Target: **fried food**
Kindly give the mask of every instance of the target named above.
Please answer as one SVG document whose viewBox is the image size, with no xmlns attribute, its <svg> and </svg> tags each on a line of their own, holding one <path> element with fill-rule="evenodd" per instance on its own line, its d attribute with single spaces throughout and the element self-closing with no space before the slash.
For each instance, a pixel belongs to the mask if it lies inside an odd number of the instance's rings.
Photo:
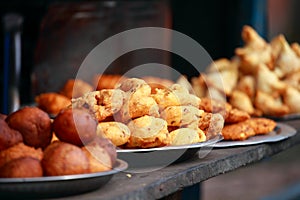
<svg viewBox="0 0 300 200">
<path fill-rule="evenodd" d="M 254 104 L 256 108 L 261 110 L 265 115 L 276 116 L 282 116 L 289 113 L 290 111 L 290 109 L 284 104 L 283 103 L 280 97 L 279 98 L 275 98 L 268 94 L 260 91 L 257 91 L 255 100 Z"/>
<path fill-rule="evenodd" d="M 200 135 L 202 136 L 200 140 L 200 138 L 197 130 L 195 130 L 187 128 L 180 128 L 170 132 L 170 136 L 171 140 L 169 145 L 183 145 L 196 143 L 201 142 L 206 140 L 205 135 Z"/>
<path fill-rule="evenodd" d="M 222 134 L 224 138 L 224 140 L 245 140 L 249 138 L 250 137 L 255 135 L 255 132 L 253 128 L 248 124 L 243 122 L 239 122 L 239 123 L 230 124 L 226 124 L 222 130 Z"/>
<path fill-rule="evenodd" d="M 0 151 L 1 151 L 10 147 L 18 143 L 23 142 L 23 138 L 20 132 L 16 130 L 10 128 L 6 122 L 5 123 L 4 119 L 0 119 Z"/>
<path fill-rule="evenodd" d="M 128 127 L 131 131 L 131 135 L 128 142 L 126 146 L 129 148 L 133 148 L 137 147 L 142 148 L 146 148 L 164 146 L 170 143 L 170 139 L 166 121 L 160 118 L 156 118 L 152 116 L 146 116 L 148 115 L 141 117 L 133 120 L 129 122 Z"/>
<path fill-rule="evenodd" d="M 200 120 L 198 125 L 201 130 L 205 133 L 207 139 L 210 139 L 221 133 L 222 130 L 224 126 L 224 119 L 222 115 L 218 113 L 212 113 L 204 112 Z"/>
<path fill-rule="evenodd" d="M 94 89 L 90 84 L 82 80 L 78 79 L 69 79 L 67 81 L 59 92 L 61 94 L 65 96 L 70 99 L 75 98 L 77 98 L 85 94 L 86 93 L 93 91 Z"/>
<path fill-rule="evenodd" d="M 43 93 L 35 97 L 35 102 L 37 103 L 37 107 L 38 107 L 43 110 L 49 114 L 54 115 L 58 114 L 60 111 L 61 110 L 69 106 L 71 103 L 70 99 L 63 95 L 57 93 L 51 92 L 47 93 Z"/>
<path fill-rule="evenodd" d="M 110 139 L 113 144 L 117 146 L 119 146 L 123 145 L 129 141 L 130 135 L 131 134 L 129 129 L 125 124 L 118 122 L 113 121 L 111 122 L 102 122 L 98 123 L 97 128 L 97 135 L 103 136 L 104 137 Z"/>
<path fill-rule="evenodd" d="M 199 108 L 205 111 L 206 112 L 213 113 L 217 113 L 221 114 L 224 118 L 226 118 L 229 112 L 232 108 L 232 106 L 228 103 L 214 99 L 209 98 L 207 97 L 203 97 L 205 98 L 201 98 L 201 102 Z"/>
<path fill-rule="evenodd" d="M 272 131 L 273 131 L 276 126 L 276 122 L 273 120 L 266 118 L 251 118 L 247 120 L 246 119 L 245 123 L 251 126 L 251 127 L 254 131 L 256 135 L 262 134 L 266 134 L 271 132 Z"/>
<path fill-rule="evenodd" d="M 109 139 L 98 137 L 96 137 L 92 142 L 82 148 L 83 152 L 87 155 L 89 163 L 89 172 L 91 173 L 104 171 L 111 170 L 114 166 L 116 162 L 117 156 L 116 149 Z"/>
<path fill-rule="evenodd" d="M 31 157 L 38 160 L 42 160 L 43 155 L 43 151 L 40 148 L 36 149 L 32 147 L 28 146 L 23 143 L 19 143 L 17 144 L 12 146 L 4 150 L 0 151 L 0 168 L 6 164 L 7 163 L 15 159 L 17 159 L 23 157 Z"/>
<path fill-rule="evenodd" d="M 149 86 L 150 84 L 151 90 L 151 91 L 155 91 L 155 88 L 161 88 L 159 89 L 165 88 L 169 88 L 170 86 L 174 84 L 174 82 L 170 80 L 163 78 L 156 77 L 152 76 L 145 76 L 140 79 L 143 79 Z"/>
<path fill-rule="evenodd" d="M 246 112 L 251 115 L 255 112 L 255 110 L 253 106 L 252 102 L 250 98 L 247 94 L 243 92 L 238 90 L 233 90 L 231 94 L 229 99 L 229 103 L 234 107 L 238 109 Z"/>
<path fill-rule="evenodd" d="M 236 87 L 235 89 L 236 89 L 243 92 L 248 95 L 251 101 L 255 98 L 256 88 L 256 84 L 255 82 L 256 80 L 254 76 L 246 75 L 241 77 L 240 77 Z"/>
<path fill-rule="evenodd" d="M 83 96 L 78 98 L 72 99 L 72 107 L 75 108 L 87 108 L 91 110 L 95 115 L 98 121 L 100 122 L 105 120 L 108 118 L 113 117 L 113 115 L 119 111 L 123 105 L 124 100 L 125 98 L 125 94 L 122 90 L 116 89 L 104 89 L 100 91 L 95 91 L 84 94 Z"/>
<path fill-rule="evenodd" d="M 0 168 L 0 177 L 3 178 L 21 178 L 38 177 L 42 177 L 43 175 L 43 171 L 40 160 L 30 157 L 21 157 L 16 159 L 15 159 L 7 163 Z"/>
<path fill-rule="evenodd" d="M 192 122 L 197 122 L 198 125 L 200 118 L 202 115 L 204 111 L 192 106 L 169 106 L 162 111 L 161 114 L 162 119 L 166 120 L 168 126 L 176 126 L 180 127 L 188 125 L 194 123 Z"/>
<path fill-rule="evenodd" d="M 189 93 L 187 89 L 182 86 L 178 84 L 173 84 L 170 88 L 166 89 L 156 89 L 154 94 L 151 96 L 154 98 L 158 105 L 161 110 L 162 110 L 170 106 L 193 106 L 198 108 L 201 101 L 198 97 L 194 95 Z"/>
<path fill-rule="evenodd" d="M 251 117 L 247 112 L 234 108 L 232 109 L 231 109 L 225 119 L 225 123 L 236 123 L 244 121 L 250 118 Z"/>
<path fill-rule="evenodd" d="M 300 91 L 295 88 L 291 87 L 288 87 L 283 95 L 283 102 L 288 106 L 290 114 L 291 113 L 300 113 Z"/>
<path fill-rule="evenodd" d="M 42 160 L 42 166 L 44 170 L 45 175 L 48 176 L 73 175 L 71 174 L 82 174 L 89 173 L 89 162 L 87 157 L 80 147 L 64 142 L 57 141 L 52 143 L 46 148 L 44 152 L 44 156 Z"/>
<path fill-rule="evenodd" d="M 7 115 L 0 113 L 0 120 L 5 120 L 7 116 Z"/>
<path fill-rule="evenodd" d="M 94 86 L 96 86 L 96 90 L 109 89 L 113 89 L 123 80 L 127 78 L 125 77 L 120 75 L 114 74 L 100 74 L 95 76 L 93 82 L 94 82 Z"/>
<path fill-rule="evenodd" d="M 8 115 L 6 121 L 10 127 L 18 131 L 22 134 L 24 143 L 30 146 L 37 148 L 44 148 L 50 144 L 52 137 L 51 120 L 48 114 L 42 110 L 36 107 L 31 107 L 27 106 L 20 109 Z"/>
<path fill-rule="evenodd" d="M 57 138 L 61 141 L 70 143 L 79 146 L 85 145 L 86 144 L 93 140 L 96 136 L 97 121 L 92 114 L 89 113 L 86 109 L 72 108 L 70 107 L 60 112 L 55 118 L 53 122 L 53 130 Z"/>
</svg>

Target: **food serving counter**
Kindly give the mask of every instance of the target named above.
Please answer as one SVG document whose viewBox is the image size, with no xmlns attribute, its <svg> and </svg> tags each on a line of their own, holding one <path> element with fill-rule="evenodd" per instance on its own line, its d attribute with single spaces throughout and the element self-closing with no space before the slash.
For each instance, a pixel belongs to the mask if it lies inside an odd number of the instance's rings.
<svg viewBox="0 0 300 200">
<path fill-rule="evenodd" d="M 297 130 L 297 134 L 286 139 L 276 142 L 267 143 L 252 145 L 239 146 L 223 148 L 214 148 L 208 155 L 201 158 L 196 155 L 190 159 L 183 162 L 173 164 L 162 169 L 144 173 L 136 173 L 122 172 L 115 175 L 112 178 L 107 184 L 97 190 L 87 193 L 74 196 L 63 197 L 63 199 L 72 200 L 94 200 L 98 199 L 109 200 L 138 199 L 154 199 L 167 198 L 173 195 L 173 200 L 177 195 L 173 194 L 177 192 L 180 193 L 184 188 L 192 186 L 208 179 L 225 173 L 247 165 L 253 163 L 260 161 L 300 143 L 300 120 L 289 120 L 282 123 L 290 125 Z"/>
</svg>

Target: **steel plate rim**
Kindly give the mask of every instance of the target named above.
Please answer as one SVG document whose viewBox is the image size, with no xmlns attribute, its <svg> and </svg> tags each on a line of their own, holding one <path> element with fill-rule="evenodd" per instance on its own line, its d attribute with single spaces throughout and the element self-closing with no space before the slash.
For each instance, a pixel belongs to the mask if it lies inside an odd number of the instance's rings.
<svg viewBox="0 0 300 200">
<path fill-rule="evenodd" d="M 143 152 L 145 153 L 155 151 L 160 151 L 177 150 L 181 150 L 188 149 L 199 148 L 203 147 L 210 146 L 224 139 L 223 138 L 223 137 L 220 132 L 220 134 L 218 134 L 213 138 L 206 141 L 201 142 L 192 144 L 184 145 L 168 146 L 152 148 L 138 149 L 117 149 L 117 153 L 134 153 Z"/>
<path fill-rule="evenodd" d="M 119 159 L 118 158 L 116 162 L 117 164 L 112 170 L 100 172 L 93 173 L 79 174 L 70 175 L 56 176 L 33 177 L 31 178 L 0 178 L 0 184 L 11 183 L 31 183 L 36 182 L 34 183 L 53 182 L 59 181 L 76 180 L 85 179 L 109 176 L 125 170 L 128 168 L 128 164 L 126 161 Z"/>
</svg>

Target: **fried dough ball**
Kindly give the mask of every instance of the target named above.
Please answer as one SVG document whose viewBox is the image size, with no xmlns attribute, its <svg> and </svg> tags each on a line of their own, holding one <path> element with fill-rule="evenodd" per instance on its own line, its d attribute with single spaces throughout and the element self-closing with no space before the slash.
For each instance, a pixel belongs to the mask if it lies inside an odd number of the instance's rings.
<svg viewBox="0 0 300 200">
<path fill-rule="evenodd" d="M 198 123 L 204 111 L 192 106 L 170 106 L 166 108 L 161 112 L 161 117 L 168 122 L 168 126 L 176 126 L 180 127 L 183 126 L 196 122 Z"/>
<path fill-rule="evenodd" d="M 1 120 L 5 120 L 7 116 L 7 115 L 0 113 L 0 118 Z"/>
<path fill-rule="evenodd" d="M 70 99 L 72 98 L 76 98 L 81 96 L 85 94 L 86 93 L 90 92 L 94 90 L 92 86 L 88 83 L 82 80 L 78 79 L 70 79 L 64 84 L 63 88 L 58 92 L 61 94 L 65 96 Z"/>
<path fill-rule="evenodd" d="M 276 126 L 276 122 L 273 120 L 265 118 L 251 118 L 247 120 L 246 119 L 245 123 L 251 126 L 253 130 L 254 130 L 256 135 L 259 134 L 266 134 L 272 131 L 273 131 Z"/>
<path fill-rule="evenodd" d="M 229 124 L 225 125 L 223 129 L 222 130 L 222 134 L 224 138 L 224 140 L 245 140 L 249 138 L 250 137 L 255 135 L 255 132 L 253 128 L 248 124 L 243 122 L 238 122 L 240 123 Z"/>
<path fill-rule="evenodd" d="M 52 143 L 46 148 L 44 152 L 44 156 L 42 160 L 42 166 L 44 170 L 45 175 L 48 176 L 73 175 L 71 174 L 82 174 L 89 173 L 89 162 L 87 157 L 80 147 L 64 142 L 57 141 Z"/>
<path fill-rule="evenodd" d="M 130 120 L 133 119 L 146 115 L 150 115 L 156 117 L 160 116 L 159 115 L 159 109 L 157 104 L 155 100 L 150 96 L 151 94 L 151 88 L 144 80 L 135 78 L 125 79 L 119 86 L 118 84 L 118 88 L 124 91 L 126 97 L 123 105 L 119 113 L 118 112 L 117 120 L 126 123 Z"/>
<path fill-rule="evenodd" d="M 15 159 L 17 159 L 23 157 L 31 157 L 38 160 L 42 160 L 43 155 L 43 151 L 40 148 L 36 149 L 32 147 L 28 146 L 23 143 L 19 143 L 6 149 L 2 151 L 0 151 L 0 168 L 7 163 Z"/>
<path fill-rule="evenodd" d="M 119 122 L 99 122 L 97 126 L 97 135 L 99 135 L 109 139 L 114 145 L 119 146 L 124 145 L 129 140 L 130 136 L 130 131 L 128 127 L 124 124 Z"/>
<path fill-rule="evenodd" d="M 23 142 L 23 138 L 20 132 L 16 130 L 10 128 L 6 122 L 5 123 L 4 119 L 0 119 L 0 151 L 1 151 L 10 147 L 18 143 Z"/>
<path fill-rule="evenodd" d="M 55 118 L 53 122 L 53 131 L 54 131 L 57 138 L 61 141 L 70 143 L 79 146 L 86 144 L 91 141 L 96 137 L 96 134 L 97 122 L 93 115 L 89 113 L 86 109 L 73 108 L 69 108 L 60 112 Z"/>
<path fill-rule="evenodd" d="M 131 131 L 131 135 L 127 144 L 127 147 L 131 148 L 138 147 L 143 148 L 147 148 L 163 146 L 169 144 L 170 139 L 168 130 L 167 123 L 166 121 L 160 118 L 156 118 L 152 116 L 146 116 L 148 115 L 141 117 L 129 122 L 128 127 Z"/>
<path fill-rule="evenodd" d="M 0 177 L 3 178 L 21 178 L 38 177 L 42 177 L 43 175 L 43 171 L 40 160 L 30 157 L 22 157 L 13 160 L 7 163 L 0 168 Z"/>
<path fill-rule="evenodd" d="M 114 166 L 116 162 L 117 156 L 116 148 L 115 147 L 108 138 L 96 137 L 92 142 L 82 148 L 82 149 L 87 156 L 89 161 L 89 171 L 90 173 L 111 170 Z"/>
<path fill-rule="evenodd" d="M 201 130 L 205 133 L 207 139 L 209 139 L 215 137 L 215 136 L 220 134 L 224 126 L 224 119 L 221 114 L 217 113 L 212 113 L 204 112 L 200 120 L 198 125 Z"/>
<path fill-rule="evenodd" d="M 104 89 L 100 91 L 95 91 L 87 93 L 81 97 L 74 99 L 72 99 L 72 105 L 73 107 L 82 108 L 82 107 L 90 109 L 95 115 L 98 121 L 100 122 L 110 117 L 111 117 L 120 110 L 123 105 L 125 94 L 122 90 L 116 89 Z"/>
<path fill-rule="evenodd" d="M 22 134 L 24 143 L 30 146 L 37 148 L 44 148 L 50 144 L 52 137 L 51 120 L 48 114 L 42 110 L 36 107 L 27 107 L 22 108 L 17 111 L 10 114 L 6 119 L 6 121 L 10 127 L 18 131 Z"/>
<path fill-rule="evenodd" d="M 35 102 L 36 102 L 38 107 L 43 110 L 49 114 L 54 115 L 58 114 L 60 111 L 70 105 L 71 103 L 70 99 L 63 95 L 57 93 L 51 92 L 47 93 L 43 93 L 35 97 Z"/>
<path fill-rule="evenodd" d="M 169 145 L 183 145 L 196 143 L 201 142 L 199 135 L 197 131 L 189 128 L 180 128 L 170 132 L 170 136 L 171 140 Z M 203 140 L 203 136 L 202 138 L 201 138 L 203 142 L 204 140 L 205 142 L 205 136 Z"/>
<path fill-rule="evenodd" d="M 193 106 L 198 108 L 201 100 L 196 96 L 192 94 L 189 93 L 187 89 L 182 86 L 178 84 L 173 84 L 169 89 L 163 88 L 165 89 L 156 89 L 154 94 L 151 96 L 154 98 L 161 110 L 165 109 L 166 107 L 173 106 L 179 106 L 183 105 L 188 106 Z"/>
</svg>

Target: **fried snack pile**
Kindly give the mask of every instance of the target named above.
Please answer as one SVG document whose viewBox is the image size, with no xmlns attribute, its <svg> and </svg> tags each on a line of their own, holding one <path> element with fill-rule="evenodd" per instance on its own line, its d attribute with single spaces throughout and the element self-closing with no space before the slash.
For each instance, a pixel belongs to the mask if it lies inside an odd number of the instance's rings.
<svg viewBox="0 0 300 200">
<path fill-rule="evenodd" d="M 97 130 L 98 135 L 108 138 L 117 146 L 124 148 L 145 148 L 158 147 L 170 145 L 179 145 L 190 144 L 204 141 L 221 132 L 224 122 L 223 117 L 219 114 L 208 113 L 199 108 L 201 99 L 190 93 L 184 88 L 178 84 L 171 84 L 168 82 L 169 87 L 158 87 L 157 84 L 151 84 L 142 79 L 134 78 L 128 78 L 123 80 L 112 88 L 89 92 L 80 97 L 72 99 L 72 108 L 84 108 L 95 114 L 98 121 Z M 208 117 L 204 116 L 211 115 Z"/>
<path fill-rule="evenodd" d="M 31 177 L 54 176 L 78 174 L 100 172 L 110 170 L 114 167 L 117 157 L 115 145 L 112 144 L 110 140 L 96 135 L 96 131 L 98 123 L 93 114 L 89 113 L 86 109 L 77 109 L 67 108 L 63 110 L 52 120 L 46 112 L 36 107 L 24 107 L 6 116 L 1 114 L 0 123 L 0 178 L 22 178 Z"/>
<path fill-rule="evenodd" d="M 220 113 L 224 117 L 225 123 L 223 128 L 221 132 L 225 140 L 238 140 L 240 141 L 248 139 L 250 137 L 257 135 L 267 134 L 272 131 L 273 131 L 276 126 L 276 122 L 270 119 L 261 117 L 257 118 L 256 117 L 252 117 L 246 112 L 232 107 L 229 103 L 218 100 L 211 99 L 204 97 L 201 102 L 200 106 L 204 111 Z"/>
<path fill-rule="evenodd" d="M 282 116 L 288 114 L 300 112 L 300 89 L 299 85 L 300 77 L 300 47 L 298 43 L 289 44 L 282 34 L 272 39 L 269 43 L 259 36 L 255 30 L 249 26 L 244 26 L 242 32 L 242 38 L 244 42 L 244 46 L 235 49 L 235 55 L 231 60 L 224 58 L 219 59 L 207 67 L 207 71 L 199 76 L 191 79 L 192 86 L 196 93 L 200 98 L 207 97 L 229 102 L 233 107 L 244 111 L 253 116 Z"/>
</svg>

